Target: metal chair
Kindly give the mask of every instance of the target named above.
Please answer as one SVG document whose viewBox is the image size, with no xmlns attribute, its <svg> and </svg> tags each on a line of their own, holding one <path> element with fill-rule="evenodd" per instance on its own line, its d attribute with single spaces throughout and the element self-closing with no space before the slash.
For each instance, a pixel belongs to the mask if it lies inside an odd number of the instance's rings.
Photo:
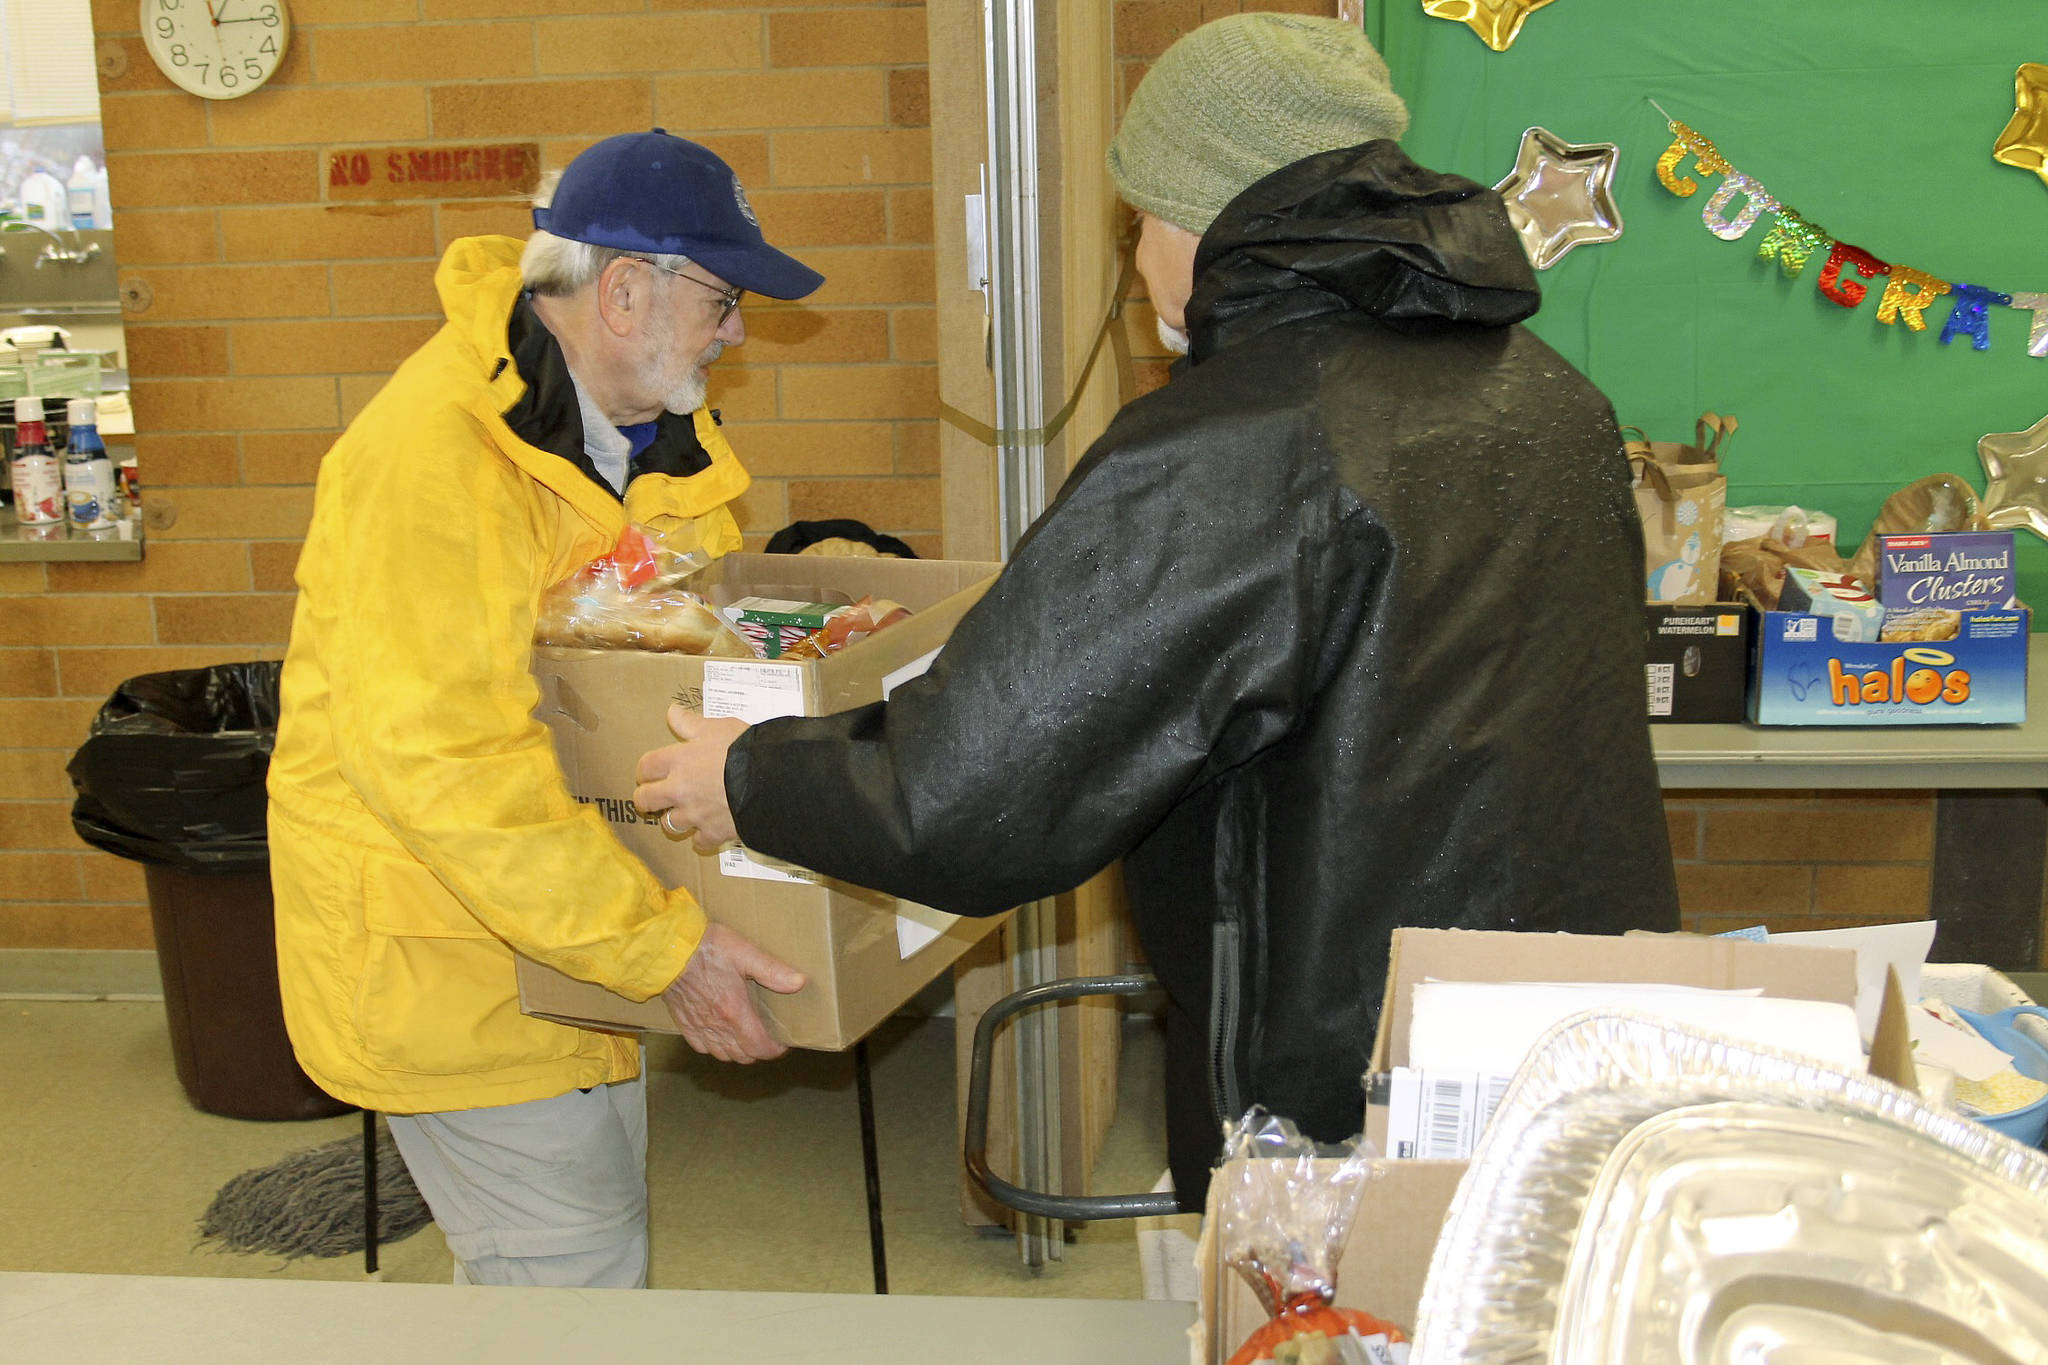
<svg viewBox="0 0 2048 1365">
<path fill-rule="evenodd" d="M 1149 1192 L 1111 1195 L 1061 1195 L 1022 1187 L 997 1176 L 989 1166 L 986 1148 L 994 1037 L 1001 1025 L 1023 1010 L 1071 999 L 1103 995 L 1137 996 L 1156 991 L 1157 982 L 1145 974 L 1056 980 L 1008 994 L 989 1007 L 977 1025 L 970 1063 L 964 1158 L 969 1177 L 994 1201 L 1018 1212 L 1069 1222 L 1168 1216 L 1181 1212 L 1175 1194 Z"/>
</svg>

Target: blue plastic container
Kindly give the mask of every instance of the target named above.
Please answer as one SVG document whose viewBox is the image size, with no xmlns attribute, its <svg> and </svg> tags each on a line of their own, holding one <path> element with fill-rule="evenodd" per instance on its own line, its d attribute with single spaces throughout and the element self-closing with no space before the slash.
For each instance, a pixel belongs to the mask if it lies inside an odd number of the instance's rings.
<svg viewBox="0 0 2048 1365">
<path fill-rule="evenodd" d="M 2017 1028 L 2013 1021 L 2020 1015 L 2030 1015 L 2048 1019 L 2048 1006 L 2026 1005 L 2013 1007 L 1994 1014 L 1983 1014 L 1959 1008 L 1956 1012 L 1988 1041 L 2014 1057 L 2016 1069 L 2025 1076 L 2048 1083 L 2048 1050 Z M 2022 1108 L 1999 1115 L 1979 1117 L 1979 1122 L 2030 1147 L 2040 1147 L 2048 1130 L 2048 1095 Z"/>
</svg>

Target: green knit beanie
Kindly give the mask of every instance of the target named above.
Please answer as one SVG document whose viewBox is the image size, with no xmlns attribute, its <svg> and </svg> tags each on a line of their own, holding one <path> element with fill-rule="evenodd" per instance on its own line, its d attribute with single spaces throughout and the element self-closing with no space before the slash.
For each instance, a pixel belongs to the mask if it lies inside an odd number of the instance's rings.
<svg viewBox="0 0 2048 1365">
<path fill-rule="evenodd" d="M 1108 168 L 1122 198 L 1139 209 L 1200 235 L 1231 200 L 1257 180 L 1304 157 L 1377 139 L 1398 139 L 1409 125 L 1406 105 L 1391 87 L 1387 65 L 1357 24 L 1335 19 L 1255 11 L 1217 19 L 1182 36 L 1155 62 L 1136 90 L 1107 154 Z"/>
</svg>

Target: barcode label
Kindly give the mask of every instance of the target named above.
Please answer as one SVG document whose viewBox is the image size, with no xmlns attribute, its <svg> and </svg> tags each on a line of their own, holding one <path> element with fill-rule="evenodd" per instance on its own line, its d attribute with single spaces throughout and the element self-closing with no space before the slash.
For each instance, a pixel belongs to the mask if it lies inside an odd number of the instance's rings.
<svg viewBox="0 0 2048 1365">
<path fill-rule="evenodd" d="M 1458 1158 L 1469 1154 L 1471 1134 L 1471 1103 L 1469 1086 L 1465 1081 L 1436 1077 L 1427 1081 L 1424 1088 L 1425 1100 L 1423 1133 L 1418 1155 L 1425 1159 Z"/>
<path fill-rule="evenodd" d="M 1482 1113 L 1477 1131 L 1482 1132 L 1490 1125 L 1512 1078 L 1504 1075 L 1483 1076 L 1484 1092 Z"/>
<path fill-rule="evenodd" d="M 1648 715 L 1654 717 L 1672 715 L 1676 666 L 1668 663 L 1646 663 Z"/>
<path fill-rule="evenodd" d="M 703 670 L 703 714 L 709 717 L 737 717 L 752 725 L 772 718 L 803 715 L 803 670 L 797 665 L 707 660 Z M 724 877 L 787 883 L 819 883 L 823 878 L 794 864 L 754 853 L 734 844 L 719 851 L 718 868 Z"/>
<path fill-rule="evenodd" d="M 1512 1077 L 1489 1073 L 1429 1071 L 1397 1067 L 1389 1076 L 1385 1092 L 1388 1117 L 1386 1155 L 1397 1158 L 1465 1159 L 1471 1156 L 1504 1095 Z"/>
</svg>

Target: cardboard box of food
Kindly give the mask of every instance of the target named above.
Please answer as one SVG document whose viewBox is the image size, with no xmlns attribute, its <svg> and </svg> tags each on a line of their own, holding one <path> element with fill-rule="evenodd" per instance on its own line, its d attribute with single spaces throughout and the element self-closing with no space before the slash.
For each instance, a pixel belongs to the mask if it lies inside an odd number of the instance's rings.
<svg viewBox="0 0 2048 1365">
<path fill-rule="evenodd" d="M 1855 952 L 1682 934 L 1576 935 L 1401 928 L 1393 933 L 1385 996 L 1371 1062 L 1375 1075 L 1409 1063 L 1410 1002 L 1414 986 L 1424 980 L 1517 982 L 1576 981 L 1677 984 L 1719 989 L 1755 988 L 1767 996 L 1855 1004 L 1859 985 Z M 1377 1159 L 1343 1253 L 1337 1264 L 1338 1302 L 1412 1329 L 1435 1244 L 1468 1161 Z M 1220 1365 L 1265 1317 L 1244 1277 L 1219 1262 L 1214 1216 L 1207 1220 L 1199 1253 L 1203 1307 L 1194 1331 L 1205 1361 Z M 1872 1073 L 1911 1085 L 1912 1071 L 1902 995 L 1888 993 L 1872 1047 Z M 1386 1111 L 1373 1105 L 1365 1115 L 1366 1135 L 1385 1151 Z"/>
<path fill-rule="evenodd" d="M 2029 610 L 2023 608 L 1958 612 L 1934 607 L 1915 614 L 1925 619 L 1906 624 L 1891 612 L 1883 629 L 1888 635 L 1910 623 L 1914 638 L 1852 643 L 1838 639 L 1830 616 L 1774 611 L 1761 614 L 1750 695 L 1750 718 L 1759 725 L 1795 726 L 1975 724 L 2018 724 L 2026 719 Z"/>
<path fill-rule="evenodd" d="M 541 688 L 540 717 L 550 726 L 572 793 L 601 812 L 619 837 L 666 885 L 687 887 L 711 917 L 808 974 L 809 984 L 791 997 L 756 991 L 777 1035 L 790 1046 L 826 1050 L 849 1048 L 999 923 L 999 919 L 960 919 L 734 848 L 703 856 L 633 808 L 636 762 L 645 751 L 673 742 L 664 717 L 672 701 L 756 723 L 775 716 L 830 714 L 875 701 L 927 668 L 956 624 L 1001 566 L 988 563 L 740 554 L 718 560 L 695 585 L 719 605 L 748 595 L 826 601 L 886 598 L 910 608 L 912 616 L 824 659 L 796 661 L 737 660 L 627 651 L 539 650 L 533 663 Z M 676 1031 L 661 999 L 635 1002 L 523 958 L 517 967 L 522 1009 L 529 1014 L 584 1026 L 651 1032 Z"/>
<path fill-rule="evenodd" d="M 1648 717 L 1654 723 L 1739 723 L 1744 719 L 1753 614 L 1741 603 L 1724 602 L 1697 605 L 1649 604 L 1645 607 L 1647 636 L 1646 662 Z"/>
</svg>

